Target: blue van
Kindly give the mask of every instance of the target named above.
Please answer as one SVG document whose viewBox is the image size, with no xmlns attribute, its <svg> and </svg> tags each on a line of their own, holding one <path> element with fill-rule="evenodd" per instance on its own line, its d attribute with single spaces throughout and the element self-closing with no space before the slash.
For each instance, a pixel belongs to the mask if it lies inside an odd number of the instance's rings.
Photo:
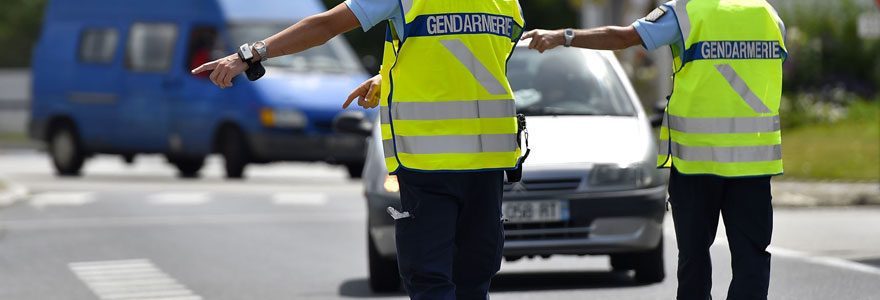
<svg viewBox="0 0 880 300">
<path fill-rule="evenodd" d="M 136 154 L 149 153 L 164 154 L 184 177 L 197 177 L 207 155 L 218 153 L 224 157 L 227 178 L 242 178 L 247 164 L 280 161 L 323 161 L 346 166 L 352 177 L 360 177 L 365 157 L 365 139 L 361 136 L 334 132 L 332 123 L 341 114 L 359 114 L 369 121 L 372 114 L 362 110 L 343 112 L 340 106 L 350 91 L 368 77 L 349 45 L 341 38 L 336 38 L 323 45 L 301 53 L 266 61 L 267 76 L 252 83 L 243 76 L 235 78 L 233 88 L 219 89 L 208 80 L 208 73 L 193 75 L 189 71 L 201 64 L 234 52 L 238 45 L 261 40 L 308 16 L 326 10 L 319 0 L 128 0 L 51 0 L 48 4 L 41 36 L 33 60 L 33 98 L 29 131 L 33 139 L 45 142 L 58 174 L 64 176 L 76 176 L 87 159 L 94 154 L 116 154 L 131 162 Z"/>
</svg>

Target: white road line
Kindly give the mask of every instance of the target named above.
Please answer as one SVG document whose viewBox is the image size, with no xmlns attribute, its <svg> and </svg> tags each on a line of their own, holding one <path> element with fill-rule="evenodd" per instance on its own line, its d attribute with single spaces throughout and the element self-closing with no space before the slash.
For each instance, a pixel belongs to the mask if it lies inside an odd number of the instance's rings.
<svg viewBox="0 0 880 300">
<path fill-rule="evenodd" d="M 81 206 L 95 201 L 95 195 L 91 192 L 49 192 L 45 193 L 41 193 L 34 196 L 29 200 L 30 205 L 40 209 L 42 209 L 48 206 Z"/>
<path fill-rule="evenodd" d="M 211 201 L 211 198 L 209 194 L 204 192 L 169 192 L 165 193 L 160 193 L 152 195 L 148 197 L 148 202 L 152 204 L 165 205 L 199 205 Z"/>
<path fill-rule="evenodd" d="M 805 252 L 778 247 L 771 245 L 766 250 L 775 256 L 796 259 L 810 263 L 832 267 L 854 271 L 869 274 L 880 275 L 880 268 L 870 265 L 856 262 L 840 258 L 814 255 Z M 714 244 L 730 247 L 725 232 L 723 229 L 723 224 L 718 224 L 722 227 L 718 230 Z M 674 228 L 668 225 L 664 227 L 664 233 L 668 236 L 675 236 Z"/>
<path fill-rule="evenodd" d="M 129 260 L 82 262 L 69 263 L 69 268 L 100 300 L 126 300 L 130 299 L 147 300 L 173 299 L 180 300 L 201 300 L 202 298 L 163 272 L 147 259 L 133 259 Z"/>
<path fill-rule="evenodd" d="M 778 247 L 771 245 L 766 250 L 775 256 L 790 258 L 799 260 L 814 264 L 822 265 L 842 269 L 875 275 L 880 275 L 880 268 L 840 258 L 813 255 L 805 252 Z M 714 242 L 714 244 L 721 245 L 729 247 L 729 244 L 725 236 L 718 236 Z"/>
<path fill-rule="evenodd" d="M 845 269 L 875 275 L 880 275 L 880 268 L 840 258 L 820 256 L 814 256 L 804 252 L 771 246 L 767 248 L 771 254 L 783 257 L 790 257 L 806 261 L 811 263 Z"/>
<path fill-rule="evenodd" d="M 317 206 L 326 205 L 328 198 L 327 194 L 321 193 L 277 193 L 272 195 L 272 200 L 275 205 L 302 205 Z"/>
</svg>

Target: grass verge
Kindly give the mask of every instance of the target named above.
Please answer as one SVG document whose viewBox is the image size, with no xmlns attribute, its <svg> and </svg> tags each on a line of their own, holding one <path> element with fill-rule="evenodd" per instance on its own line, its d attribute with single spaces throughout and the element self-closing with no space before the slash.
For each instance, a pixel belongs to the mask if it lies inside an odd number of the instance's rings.
<svg viewBox="0 0 880 300">
<path fill-rule="evenodd" d="M 785 179 L 807 179 L 876 181 L 880 180 L 880 116 L 880 102 L 872 103 L 859 103 L 852 107 L 850 118 L 830 124 L 814 124 L 802 126 L 788 130 L 783 129 L 783 158 L 785 166 Z"/>
</svg>

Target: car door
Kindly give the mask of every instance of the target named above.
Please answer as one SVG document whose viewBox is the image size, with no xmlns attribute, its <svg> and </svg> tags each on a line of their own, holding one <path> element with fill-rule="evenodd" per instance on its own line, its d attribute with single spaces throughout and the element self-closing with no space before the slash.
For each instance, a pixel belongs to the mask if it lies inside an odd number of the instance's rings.
<svg viewBox="0 0 880 300">
<path fill-rule="evenodd" d="M 91 23 L 81 28 L 78 39 L 75 68 L 70 77 L 70 86 L 66 96 L 70 105 L 70 110 L 77 122 L 79 134 L 89 148 L 99 151 L 113 149 L 116 143 L 113 129 L 117 124 L 117 109 L 121 94 L 120 82 L 121 66 L 121 60 L 117 54 L 120 48 L 120 30 L 111 24 Z"/>
<path fill-rule="evenodd" d="M 125 67 L 127 71 L 124 79 L 125 97 L 119 111 L 120 125 L 118 129 L 118 137 L 128 149 L 138 152 L 166 152 L 168 148 L 169 116 L 169 107 L 179 98 L 182 85 L 182 73 L 173 68 L 176 62 L 174 53 L 180 53 L 179 25 L 171 22 L 136 22 L 130 27 L 126 50 Z"/>
</svg>

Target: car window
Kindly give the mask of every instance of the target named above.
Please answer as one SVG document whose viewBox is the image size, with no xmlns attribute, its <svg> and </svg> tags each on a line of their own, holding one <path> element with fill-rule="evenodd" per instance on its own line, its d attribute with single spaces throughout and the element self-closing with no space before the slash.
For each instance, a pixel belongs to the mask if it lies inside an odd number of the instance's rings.
<svg viewBox="0 0 880 300">
<path fill-rule="evenodd" d="M 526 49 L 518 49 L 511 57 L 508 67 L 508 77 L 514 92 L 518 111 L 528 115 L 594 115 L 631 116 L 635 115 L 635 109 L 614 69 L 608 60 L 597 52 L 571 48 L 565 48 L 541 53 Z"/>
<path fill-rule="evenodd" d="M 114 57 L 115 51 L 117 47 L 119 36 L 117 30 L 112 28 L 90 28 L 84 30 L 81 35 L 79 45 L 79 58 L 81 62 L 88 63 L 95 63 L 102 64 L 111 63 Z"/>
<path fill-rule="evenodd" d="M 334 38 L 323 45 L 315 47 L 299 53 L 272 58 L 263 63 L 265 66 L 286 68 L 294 71 L 311 72 L 334 72 L 338 73 L 359 72 L 363 70 L 360 64 L 356 59 L 353 52 L 346 43 L 339 38 Z M 261 40 L 287 28 L 290 24 L 260 23 L 236 23 L 230 25 L 230 35 L 236 47 L 245 43 L 251 43 Z"/>
<path fill-rule="evenodd" d="M 177 26 L 169 23 L 136 23 L 131 28 L 128 42 L 126 58 L 126 66 L 133 71 L 148 72 L 163 72 L 168 70 L 172 62 L 174 47 L 178 32 Z"/>
</svg>

